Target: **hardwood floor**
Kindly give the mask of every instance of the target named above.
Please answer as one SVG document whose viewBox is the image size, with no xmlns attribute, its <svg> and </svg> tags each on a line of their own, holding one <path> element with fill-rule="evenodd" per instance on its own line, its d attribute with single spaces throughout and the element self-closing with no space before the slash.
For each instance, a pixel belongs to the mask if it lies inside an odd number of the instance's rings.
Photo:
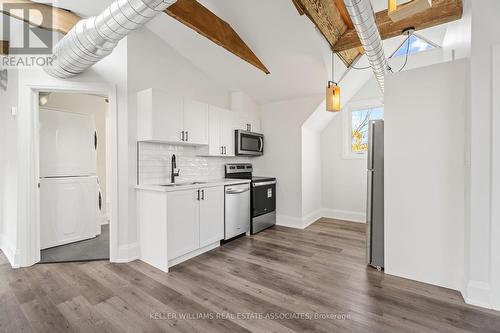
<svg viewBox="0 0 500 333">
<path fill-rule="evenodd" d="M 466 305 L 458 292 L 394 277 L 366 267 L 364 263 L 364 225 L 323 219 L 304 230 L 275 227 L 250 238 L 244 237 L 177 266 L 167 274 L 139 261 L 126 264 L 111 264 L 107 262 L 93 262 L 38 265 L 13 271 L 0 251 L 0 332 L 157 332 L 405 332 L 500 332 L 500 313 Z"/>
</svg>

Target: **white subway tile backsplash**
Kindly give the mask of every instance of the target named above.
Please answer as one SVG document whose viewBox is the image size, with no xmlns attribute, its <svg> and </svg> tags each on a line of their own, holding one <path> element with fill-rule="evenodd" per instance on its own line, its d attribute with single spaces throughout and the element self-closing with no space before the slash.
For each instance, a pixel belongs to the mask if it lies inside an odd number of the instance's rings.
<svg viewBox="0 0 500 333">
<path fill-rule="evenodd" d="M 189 146 L 180 146 L 158 143 L 140 142 L 138 146 L 138 166 L 139 170 L 138 175 L 138 180 L 139 184 L 165 184 L 170 182 L 171 160 L 172 153 L 176 155 L 177 167 L 180 171 L 180 176 L 175 178 L 179 182 L 186 181 L 199 181 L 224 178 L 224 165 L 228 163 L 236 163 L 249 162 L 249 158 L 241 157 L 228 158 L 226 157 L 208 157 L 196 156 L 196 148 Z"/>
</svg>

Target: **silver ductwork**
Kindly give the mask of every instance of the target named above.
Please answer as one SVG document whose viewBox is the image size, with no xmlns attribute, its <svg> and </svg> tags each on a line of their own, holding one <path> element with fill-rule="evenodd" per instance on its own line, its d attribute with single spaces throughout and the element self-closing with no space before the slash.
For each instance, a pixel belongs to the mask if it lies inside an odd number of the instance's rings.
<svg viewBox="0 0 500 333">
<path fill-rule="evenodd" d="M 384 77 L 388 69 L 388 61 L 385 55 L 382 42 L 375 19 L 375 15 L 370 0 L 344 0 L 344 2 L 348 11 L 359 38 L 367 56 L 369 63 L 379 84 L 382 91 L 384 91 Z"/>
<path fill-rule="evenodd" d="M 80 74 L 99 61 L 110 54 L 119 42 L 133 30 L 141 27 L 169 6 L 176 2 L 176 0 L 117 0 L 104 10 L 100 15 L 81 20 L 54 47 L 52 59 L 52 65 L 44 70 L 52 76 L 60 78 L 68 78 Z"/>
</svg>

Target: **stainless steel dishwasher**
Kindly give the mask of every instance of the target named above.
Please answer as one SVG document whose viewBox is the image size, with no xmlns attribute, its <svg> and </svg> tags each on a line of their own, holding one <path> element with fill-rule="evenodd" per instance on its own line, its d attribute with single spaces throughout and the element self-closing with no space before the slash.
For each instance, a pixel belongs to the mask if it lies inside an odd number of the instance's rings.
<svg viewBox="0 0 500 333">
<path fill-rule="evenodd" d="M 225 187 L 225 235 L 224 239 L 227 240 L 237 236 L 243 233 L 249 232 L 251 219 L 250 215 L 251 211 L 250 206 L 251 202 L 250 183 L 245 184 L 231 185 Z"/>
</svg>

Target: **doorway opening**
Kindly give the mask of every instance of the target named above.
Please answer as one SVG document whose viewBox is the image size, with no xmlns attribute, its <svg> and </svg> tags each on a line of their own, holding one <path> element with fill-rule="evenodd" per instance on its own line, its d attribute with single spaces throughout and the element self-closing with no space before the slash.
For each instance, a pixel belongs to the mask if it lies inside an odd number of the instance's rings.
<svg viewBox="0 0 500 333">
<path fill-rule="evenodd" d="M 39 210 L 40 246 L 40 263 L 104 260 L 110 260 L 110 239 L 109 235 L 110 211 L 110 198 L 108 149 L 109 145 L 109 101 L 107 95 L 64 92 L 39 91 Z"/>
</svg>

